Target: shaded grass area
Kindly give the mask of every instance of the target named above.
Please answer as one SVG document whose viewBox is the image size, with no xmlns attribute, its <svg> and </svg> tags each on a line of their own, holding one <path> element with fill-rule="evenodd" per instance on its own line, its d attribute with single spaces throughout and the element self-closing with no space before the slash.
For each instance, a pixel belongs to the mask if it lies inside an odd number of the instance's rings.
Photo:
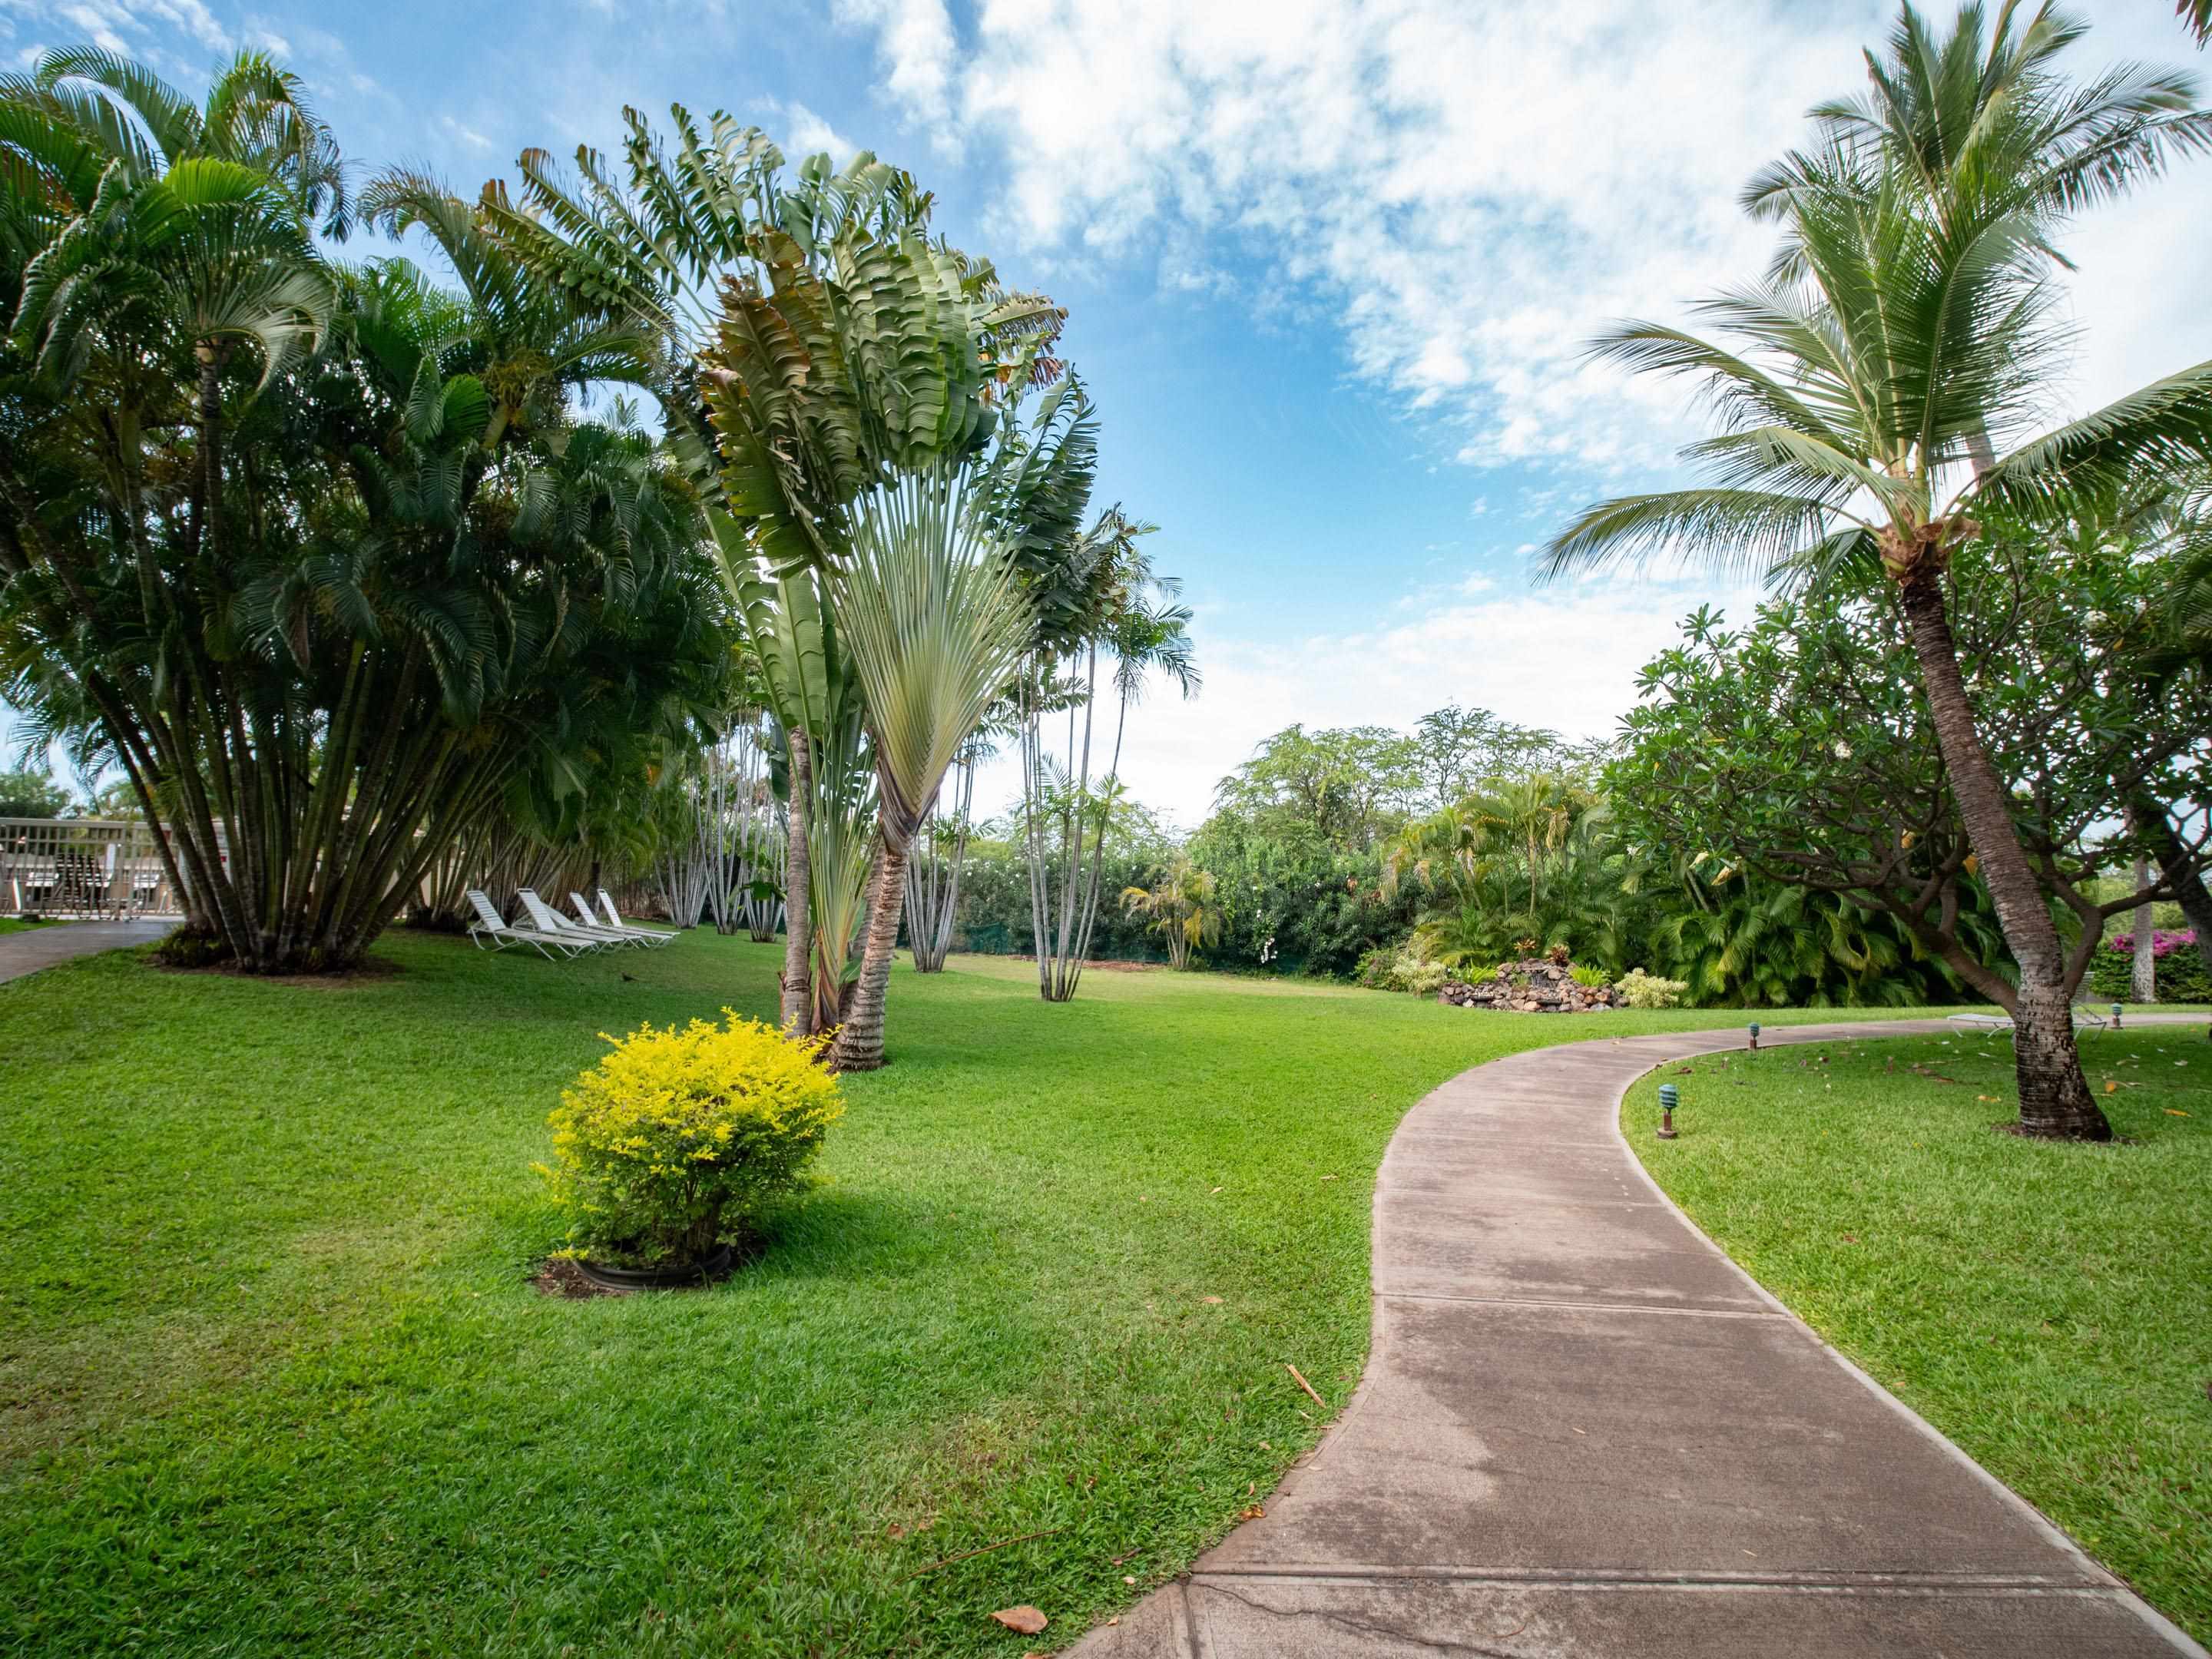
<svg viewBox="0 0 2212 1659">
<path fill-rule="evenodd" d="M 45 927 L 55 925 L 44 920 L 0 915 L 0 936 L 37 930 Z"/>
<path fill-rule="evenodd" d="M 693 933 L 667 950 L 560 965 L 438 938 L 393 936 L 379 951 L 401 970 L 336 984 L 167 973 L 115 952 L 0 986 L 0 1524 L 1 1644 L 70 1654 L 1006 1654 L 1060 1644 L 1187 1564 L 1317 1437 L 1319 1414 L 1283 1370 L 1292 1362 L 1340 1408 L 1365 1353 L 1371 1178 L 1402 1110 L 1441 1079 L 1498 1053 L 1579 1036 L 1731 1022 L 1731 1014 L 1513 1017 L 1349 988 L 1162 974 L 1094 974 L 1073 1005 L 1042 1005 L 1027 963 L 959 957 L 951 974 L 895 979 L 890 1069 L 855 1079 L 823 1162 L 831 1185 L 781 1224 L 763 1260 L 714 1290 L 568 1303 L 539 1295 L 527 1277 L 564 1232 L 528 1166 L 549 1150 L 544 1115 L 605 1030 L 773 1006 L 780 947 Z M 1047 1610 L 1048 1635 L 1024 1641 L 987 1618 L 1017 1601 Z"/>
<path fill-rule="evenodd" d="M 1983 1037 L 1895 1039 L 1710 1058 L 1664 1067 L 1630 1091 L 1623 1115 L 1633 1144 L 1658 1182 L 1740 1264 L 1828 1339 L 2201 1640 L 2212 1637 L 2212 1051 L 2201 1024 L 2085 1036 L 2084 1066 L 2124 1146 L 2051 1145 L 1991 1131 L 2017 1110 L 2008 1045 Z M 1651 1136 L 1660 1081 L 1681 1087 L 1680 1139 L 1662 1143 Z"/>
</svg>

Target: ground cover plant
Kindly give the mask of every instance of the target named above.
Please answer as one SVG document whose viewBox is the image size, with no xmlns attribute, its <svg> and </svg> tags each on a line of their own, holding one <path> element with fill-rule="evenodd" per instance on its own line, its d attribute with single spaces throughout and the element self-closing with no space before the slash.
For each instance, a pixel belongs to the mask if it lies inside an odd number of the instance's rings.
<svg viewBox="0 0 2212 1659">
<path fill-rule="evenodd" d="M 398 969 L 339 981 L 170 972 L 108 954 L 0 987 L 0 1576 L 7 1645 L 69 1653 L 1006 1654 L 1056 1644 L 1174 1571 L 1260 1498 L 1321 1426 L 1288 1362 L 1340 1409 L 1365 1352 L 1371 1177 L 1397 1118 L 1435 1082 L 1511 1048 L 1735 1017 L 1622 1012 L 1572 1019 L 1471 1013 L 1350 988 L 1158 973 L 1097 975 L 1077 1003 L 1043 1004 L 1025 963 L 956 957 L 947 974 L 901 975 L 911 1036 L 890 1069 L 844 1080 L 847 1109 L 816 1166 L 827 1182 L 777 1225 L 761 1259 L 718 1289 L 564 1303 L 529 1282 L 568 1224 L 530 1166 L 550 1152 L 549 1109 L 611 1031 L 775 1008 L 781 946 L 695 932 L 664 951 L 555 965 L 401 930 L 377 947 Z M 1015 1638 L 988 1613 L 1028 1602 L 1053 1619 L 1042 1643 Z"/>
<path fill-rule="evenodd" d="M 2012 1058 L 2002 1039 L 1970 1036 L 1829 1043 L 1665 1066 L 1631 1091 L 1623 1112 L 1632 1142 L 1662 1185 L 1728 1253 L 1821 1334 L 2201 1640 L 2212 1636 L 2212 1236 L 2204 1224 L 2203 1195 L 2212 1180 L 2212 1047 L 2191 1024 L 2093 1035 L 2081 1045 L 2086 1073 L 2123 1142 L 2109 1146 L 2038 1145 L 1991 1129 L 2014 1114 Z M 1680 1139 L 1662 1143 L 1650 1134 L 1661 1080 L 1681 1088 Z"/>
</svg>

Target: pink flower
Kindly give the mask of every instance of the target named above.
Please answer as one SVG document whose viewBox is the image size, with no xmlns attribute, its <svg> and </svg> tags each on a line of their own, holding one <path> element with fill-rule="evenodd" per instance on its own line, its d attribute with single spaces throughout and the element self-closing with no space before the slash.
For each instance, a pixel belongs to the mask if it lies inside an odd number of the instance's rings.
<svg viewBox="0 0 2212 1659">
<path fill-rule="evenodd" d="M 2152 941 L 2154 960 L 2163 959 L 2177 949 L 2193 948 L 2197 942 L 2197 935 L 2192 928 L 2172 932 L 2154 928 Z M 2109 948 L 2118 954 L 2132 955 L 2134 948 L 2134 935 L 2128 933 L 2117 936 L 2109 943 Z"/>
</svg>

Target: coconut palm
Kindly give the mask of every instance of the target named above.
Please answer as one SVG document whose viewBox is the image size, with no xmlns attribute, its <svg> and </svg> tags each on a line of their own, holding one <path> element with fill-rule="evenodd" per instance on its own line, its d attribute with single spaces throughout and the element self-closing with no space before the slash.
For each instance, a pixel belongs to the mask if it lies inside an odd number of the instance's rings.
<svg viewBox="0 0 2212 1659">
<path fill-rule="evenodd" d="M 1866 53 L 1869 89 L 1856 97 L 1823 103 L 1810 112 L 1824 140 L 1881 155 L 1897 167 L 1944 223 L 1997 206 L 2022 210 L 2046 222 L 2120 194 L 2160 173 L 2176 157 L 2212 150 L 2212 112 L 2196 107 L 2197 83 L 2188 74 L 2123 64 L 2081 83 L 2063 76 L 2056 60 L 2087 32 L 2084 22 L 2045 3 L 2026 14 L 2017 0 L 2005 0 L 1991 20 L 1979 3 L 1960 5 L 1948 35 L 1938 33 L 1913 6 L 1903 5 L 1882 58 Z M 1744 204 L 1755 214 L 1787 220 L 1789 202 L 1800 189 L 1821 189 L 1820 153 L 1795 153 L 1758 174 L 1744 191 Z"/>
<path fill-rule="evenodd" d="M 831 1054 L 839 1069 L 871 1069 L 883 1064 L 884 998 L 902 913 L 908 848 L 933 806 L 945 775 L 1012 673 L 1031 632 L 1030 608 L 1017 582 L 1010 550 L 981 509 L 987 489 L 973 469 L 910 473 L 854 504 L 850 556 L 836 574 L 834 590 L 841 630 L 860 684 L 877 774 L 878 847 L 860 978 Z"/>
<path fill-rule="evenodd" d="M 1950 631 L 1945 575 L 1955 550 L 1981 532 L 1977 514 L 1998 506 L 2050 519 L 2075 491 L 2112 489 L 2142 469 L 2212 453 L 2212 362 L 2182 371 L 2066 427 L 2038 434 L 2032 427 L 2063 332 L 2053 317 L 2038 216 L 2008 202 L 1946 217 L 1927 211 L 1917 180 L 1883 157 L 1839 146 L 1828 151 L 1787 202 L 1801 275 L 1784 270 L 1700 306 L 1728 343 L 1657 324 L 1629 323 L 1599 340 L 1594 352 L 1638 372 L 1691 375 L 1704 384 L 1723 430 L 1686 452 L 1711 480 L 1698 488 L 1632 495 L 1591 506 L 1547 546 L 1540 562 L 1548 576 L 1673 554 L 1717 567 L 1818 583 L 1849 569 L 1880 569 L 1905 613 L 1950 784 L 2021 978 L 2014 1000 L 2022 1127 L 2036 1134 L 2105 1138 L 2110 1129 L 2089 1095 L 2073 1039 L 2060 941 L 1980 736 Z M 1968 470 L 1972 445 L 1986 431 L 2009 449 L 1985 469 Z"/>
<path fill-rule="evenodd" d="M 1127 914 L 1151 918 L 1152 930 L 1161 935 L 1167 947 L 1171 967 L 1180 972 L 1188 967 L 1192 951 L 1218 942 L 1220 922 L 1214 875 L 1194 866 L 1187 857 L 1178 857 L 1152 887 L 1130 886 L 1124 889 L 1121 900 Z"/>
</svg>

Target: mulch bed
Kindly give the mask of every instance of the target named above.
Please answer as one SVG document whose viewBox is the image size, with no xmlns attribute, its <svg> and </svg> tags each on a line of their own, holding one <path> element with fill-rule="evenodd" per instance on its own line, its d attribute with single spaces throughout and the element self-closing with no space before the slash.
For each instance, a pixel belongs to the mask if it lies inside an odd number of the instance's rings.
<svg viewBox="0 0 2212 1659">
<path fill-rule="evenodd" d="M 556 1257 L 544 1262 L 532 1281 L 544 1295 L 573 1300 L 604 1297 L 620 1297 L 633 1294 L 631 1291 L 603 1285 L 587 1278 L 574 1260 Z"/>
</svg>

